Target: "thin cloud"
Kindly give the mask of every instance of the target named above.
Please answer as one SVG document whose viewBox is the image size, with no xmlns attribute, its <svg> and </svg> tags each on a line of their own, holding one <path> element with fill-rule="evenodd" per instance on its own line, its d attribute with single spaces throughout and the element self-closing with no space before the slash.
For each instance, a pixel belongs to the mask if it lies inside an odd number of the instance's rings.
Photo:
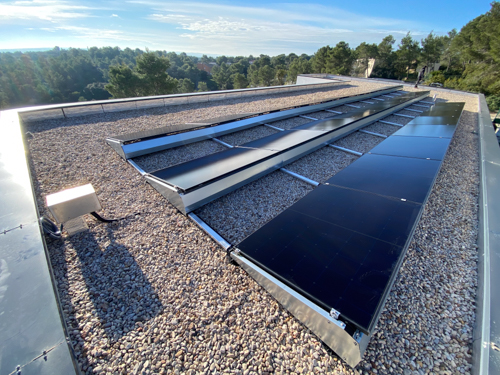
<svg viewBox="0 0 500 375">
<path fill-rule="evenodd" d="M 91 16 L 89 7 L 78 5 L 73 5 L 63 1 L 35 1 L 23 1 L 6 3 L 0 4 L 0 19 L 39 20 L 54 22 L 59 20 L 63 20 L 79 18 L 85 18 Z"/>
</svg>

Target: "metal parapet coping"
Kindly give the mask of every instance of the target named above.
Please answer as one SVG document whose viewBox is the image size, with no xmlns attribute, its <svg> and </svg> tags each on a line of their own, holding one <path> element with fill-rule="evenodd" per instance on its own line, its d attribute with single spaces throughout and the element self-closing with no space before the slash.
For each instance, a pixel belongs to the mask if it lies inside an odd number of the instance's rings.
<svg viewBox="0 0 500 375">
<path fill-rule="evenodd" d="M 157 107 L 165 107 L 175 105 L 218 101 L 228 99 L 233 99 L 245 97 L 300 91 L 334 86 L 347 83 L 351 80 L 347 77 L 336 80 L 331 80 L 330 82 L 314 83 L 302 85 L 288 85 L 226 90 L 165 95 L 103 100 L 99 101 L 79 102 L 19 108 L 16 110 L 23 120 L 30 120 L 63 118 L 124 111 L 143 109 Z"/>
<path fill-rule="evenodd" d="M 479 227 L 478 244 L 479 250 L 477 303 L 476 318 L 476 325 L 473 337 L 473 373 L 479 375 L 500 374 L 500 237 L 500 201 L 497 194 L 500 189 L 500 148 L 492 124 L 487 104 L 483 94 L 478 94 L 479 114 L 480 184 L 479 211 Z"/>
</svg>

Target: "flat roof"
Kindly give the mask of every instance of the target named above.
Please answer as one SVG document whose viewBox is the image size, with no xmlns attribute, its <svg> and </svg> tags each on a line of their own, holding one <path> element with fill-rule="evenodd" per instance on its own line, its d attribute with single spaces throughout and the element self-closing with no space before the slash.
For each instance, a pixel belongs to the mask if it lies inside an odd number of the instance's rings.
<svg viewBox="0 0 500 375">
<path fill-rule="evenodd" d="M 83 117 L 26 122 L 23 129 L 30 132 L 28 139 L 32 177 L 40 214 L 50 216 L 42 201 L 46 195 L 71 187 L 92 183 L 103 207 L 102 217 L 127 218 L 109 225 L 84 217 L 90 230 L 61 240 L 47 239 L 47 246 L 66 322 L 77 360 L 83 372 L 104 371 L 131 373 L 135 369 L 148 369 L 152 372 L 188 371 L 253 372 L 312 372 L 316 369 L 331 372 L 354 373 L 314 335 L 283 308 L 244 271 L 229 261 L 224 251 L 191 221 L 180 213 L 144 181 L 143 177 L 105 143 L 105 137 L 237 113 L 260 112 L 276 106 L 288 106 L 325 97 L 353 95 L 387 86 L 386 82 L 353 81 L 343 86 L 257 97 L 251 97 L 122 112 L 96 114 Z M 465 102 L 465 109 L 405 260 L 363 359 L 357 369 L 365 371 L 387 368 L 429 371 L 471 371 L 478 254 L 477 244 L 478 226 L 479 166 L 477 96 L 435 91 L 438 101 Z M 278 170 L 196 210 L 199 216 L 233 244 L 237 244 L 313 188 Z M 322 149 L 293 163 L 289 168 L 314 179 L 328 178 L 356 158 L 341 151 Z M 209 140 L 134 159 L 147 172 L 222 150 L 223 146 Z M 371 149 L 376 143 L 369 135 L 359 133 L 341 141 L 339 145 Z M 240 137 L 256 139 L 268 134 L 271 129 L 262 127 Z"/>
</svg>

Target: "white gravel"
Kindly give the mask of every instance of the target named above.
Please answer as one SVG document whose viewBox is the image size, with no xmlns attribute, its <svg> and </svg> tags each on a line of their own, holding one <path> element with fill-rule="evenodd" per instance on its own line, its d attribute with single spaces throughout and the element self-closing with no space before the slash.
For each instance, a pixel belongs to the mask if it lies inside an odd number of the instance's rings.
<svg viewBox="0 0 500 375">
<path fill-rule="evenodd" d="M 401 127 L 393 125 L 391 125 L 379 122 L 376 122 L 363 128 L 365 130 L 381 134 L 388 136 L 392 135 L 395 132 L 402 128 Z"/>
<path fill-rule="evenodd" d="M 228 261 L 224 251 L 187 218 L 178 212 L 103 141 L 107 136 L 235 113 L 268 110 L 273 107 L 291 105 L 333 95 L 346 96 L 383 87 L 380 83 L 357 82 L 348 87 L 309 93 L 280 95 L 108 114 L 28 124 L 25 128 L 34 134 L 29 145 L 35 191 L 41 213 L 50 216 L 44 204 L 45 195 L 67 188 L 92 182 L 103 207 L 101 215 L 113 218 L 138 213 L 114 224 L 103 224 L 86 215 L 89 231 L 59 241 L 46 239 L 70 337 L 78 362 L 84 374 L 222 373 L 249 374 L 281 373 L 392 374 L 470 373 L 477 271 L 478 160 L 476 98 L 456 95 L 438 95 L 440 99 L 467 102 L 466 109 L 420 223 L 364 358 L 355 371 L 350 369 L 243 271 Z M 308 185 L 280 172 L 276 172 L 198 210 L 215 227 L 219 225 L 228 227 L 226 236 L 237 242 L 310 189 Z M 235 204 L 220 216 L 238 225 L 233 233 L 229 224 L 216 222 L 214 213 L 223 199 Z M 289 168 L 300 168 L 304 160 Z"/>
<path fill-rule="evenodd" d="M 232 244 L 237 244 L 312 190 L 312 186 L 281 171 L 276 171 L 236 190 L 198 209 L 194 212 Z"/>
<path fill-rule="evenodd" d="M 364 133 L 358 132 L 354 132 L 349 135 L 334 142 L 333 144 L 342 147 L 352 150 L 360 152 L 365 153 L 369 151 L 374 147 L 384 140 L 383 138 L 376 136 Z"/>
<path fill-rule="evenodd" d="M 331 147 L 326 146 L 292 163 L 285 166 L 285 168 L 320 183 L 324 182 L 357 159 L 358 157 L 352 154 L 337 150 Z"/>
</svg>

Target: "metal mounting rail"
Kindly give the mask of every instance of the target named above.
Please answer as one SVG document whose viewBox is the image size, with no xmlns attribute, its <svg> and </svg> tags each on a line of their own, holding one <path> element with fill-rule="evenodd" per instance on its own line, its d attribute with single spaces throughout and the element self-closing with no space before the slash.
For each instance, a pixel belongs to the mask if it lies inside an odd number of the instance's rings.
<svg viewBox="0 0 500 375">
<path fill-rule="evenodd" d="M 301 175 L 284 168 L 280 168 L 281 171 L 294 177 L 305 182 L 310 184 L 314 186 L 318 186 L 319 184 L 319 183 L 313 180 Z"/>
<path fill-rule="evenodd" d="M 360 132 L 371 135 L 383 138 L 387 138 L 387 136 L 379 133 L 368 131 L 363 129 L 359 129 L 361 130 L 357 130 Z"/>
<path fill-rule="evenodd" d="M 357 156 L 362 156 L 363 154 L 364 153 L 360 152 L 346 148 L 339 146 L 331 144 L 329 144 L 327 145 L 335 149 L 346 152 L 347 153 L 353 154 Z"/>
<path fill-rule="evenodd" d="M 216 138 L 212 138 L 212 140 L 228 148 L 234 148 L 234 146 L 227 143 L 223 141 Z"/>
<path fill-rule="evenodd" d="M 400 114 L 394 113 L 393 115 L 401 117 L 409 118 L 414 119 L 415 117 L 415 116 Z"/>
<path fill-rule="evenodd" d="M 319 119 L 315 118 L 308 116 L 303 115 L 299 115 L 298 117 L 311 120 L 313 121 L 317 121 Z"/>
<path fill-rule="evenodd" d="M 402 127 L 405 125 L 400 124 L 387 121 L 383 120 L 381 120 L 377 121 L 382 123 L 396 126 Z"/>
<path fill-rule="evenodd" d="M 279 131 L 283 131 L 286 130 L 281 128 L 268 124 L 264 124 L 264 126 L 266 126 L 272 129 Z"/>
<path fill-rule="evenodd" d="M 327 109 L 323 111 L 328 112 L 336 114 L 343 114 L 343 112 L 333 110 L 329 109 Z"/>
</svg>

